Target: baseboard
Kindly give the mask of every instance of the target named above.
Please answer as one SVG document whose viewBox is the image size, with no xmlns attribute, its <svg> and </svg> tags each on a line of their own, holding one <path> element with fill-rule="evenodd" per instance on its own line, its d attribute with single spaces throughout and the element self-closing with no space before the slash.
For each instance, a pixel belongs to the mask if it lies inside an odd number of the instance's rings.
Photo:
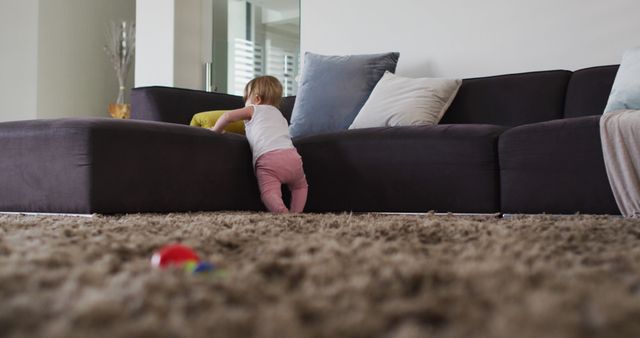
<svg viewBox="0 0 640 338">
<path fill-rule="evenodd" d="M 601 216 L 616 217 L 623 218 L 622 215 L 599 214 L 578 214 L 580 213 L 572 214 L 548 214 L 544 213 L 536 214 L 512 214 L 506 213 L 508 214 L 502 214 L 503 219 L 504 218 L 524 217 L 533 216 L 543 216 L 564 217 L 584 216 L 591 215 Z"/>
<path fill-rule="evenodd" d="M 437 213 L 429 212 L 371 212 L 375 214 L 390 215 L 395 215 L 418 216 L 432 215 L 439 216 L 479 216 L 494 217 L 499 218 L 501 215 L 498 213 L 441 213 L 435 212 Z"/>
<path fill-rule="evenodd" d="M 51 213 L 29 212 L 1 212 L 0 210 L 0 214 L 10 215 L 29 216 L 50 216 L 71 217 L 84 217 L 91 218 L 97 215 L 98 214 L 85 214 L 63 213 Z"/>
</svg>

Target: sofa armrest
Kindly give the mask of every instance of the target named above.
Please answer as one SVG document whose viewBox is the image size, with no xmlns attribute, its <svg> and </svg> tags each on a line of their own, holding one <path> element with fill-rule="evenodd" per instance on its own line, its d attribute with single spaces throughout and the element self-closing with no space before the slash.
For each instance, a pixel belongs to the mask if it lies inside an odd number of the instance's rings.
<svg viewBox="0 0 640 338">
<path fill-rule="evenodd" d="M 167 123 L 99 118 L 74 118 L 66 119 L 21 121 L 0 123 L 0 193 L 0 211 L 22 212 L 91 213 L 183 212 L 192 211 L 242 210 L 264 210 L 253 170 L 250 147 L 245 137 L 229 133 L 221 135 L 203 129 Z"/>
<path fill-rule="evenodd" d="M 499 151 L 501 190 L 501 208 L 504 213 L 513 214 L 526 213 L 573 214 L 577 212 L 589 214 L 620 214 L 609 184 L 602 152 L 599 123 L 600 116 L 587 116 L 554 120 L 514 127 L 503 133 L 499 140 Z"/>
<path fill-rule="evenodd" d="M 155 87 L 142 87 L 133 89 L 131 98 L 132 106 L 131 118 L 133 119 L 184 124 L 188 125 L 193 115 L 199 112 L 210 110 L 223 110 L 240 108 L 244 106 L 242 97 L 233 95 L 177 88 L 153 86 Z"/>
</svg>

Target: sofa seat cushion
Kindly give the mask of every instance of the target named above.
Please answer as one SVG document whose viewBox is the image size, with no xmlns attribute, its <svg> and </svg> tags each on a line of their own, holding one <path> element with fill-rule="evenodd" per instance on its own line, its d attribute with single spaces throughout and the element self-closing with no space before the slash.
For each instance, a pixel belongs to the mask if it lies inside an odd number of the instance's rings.
<svg viewBox="0 0 640 338">
<path fill-rule="evenodd" d="M 0 192 L 0 211 L 75 213 L 108 213 L 165 212 L 216 210 L 263 210 L 251 162 L 251 152 L 245 137 L 238 135 L 220 135 L 204 129 L 168 123 L 94 118 L 38 120 L 0 123 Z"/>
<path fill-rule="evenodd" d="M 389 127 L 352 130 L 297 139 L 293 142 L 302 156 L 309 186 L 309 192 L 306 210 L 315 212 L 338 211 L 349 211 L 426 212 L 432 210 L 440 212 L 491 213 L 499 211 L 499 194 L 497 156 L 497 140 L 504 127 L 488 125 L 436 125 L 432 126 Z"/>
<path fill-rule="evenodd" d="M 541 213 L 564 214 L 583 213 L 606 214 L 620 214 L 611 191 L 605 169 L 599 132 L 599 116 L 588 116 L 537 123 L 512 128 L 501 135 L 499 145 L 502 211 L 506 213 Z"/>
</svg>

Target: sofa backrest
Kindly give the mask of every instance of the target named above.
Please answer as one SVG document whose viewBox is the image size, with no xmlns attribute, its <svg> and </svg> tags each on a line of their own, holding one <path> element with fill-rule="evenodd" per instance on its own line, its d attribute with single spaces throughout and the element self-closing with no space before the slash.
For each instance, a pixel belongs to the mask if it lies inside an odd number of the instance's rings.
<svg viewBox="0 0 640 338">
<path fill-rule="evenodd" d="M 555 70 L 504 75 L 488 77 L 465 79 L 455 99 L 441 121 L 442 124 L 491 124 L 507 126 L 514 126 L 562 118 L 564 110 L 566 89 L 572 73 L 564 70 Z"/>
<path fill-rule="evenodd" d="M 296 96 L 286 96 L 288 97 L 283 97 L 282 101 L 280 105 L 280 110 L 285 118 L 286 118 L 287 122 L 290 122 L 291 117 L 293 108 L 295 101 Z"/>
<path fill-rule="evenodd" d="M 619 65 L 607 66 L 593 67 L 575 71 L 570 80 L 567 89 L 564 118 L 578 117 L 592 115 L 601 115 L 605 108 Z"/>
<path fill-rule="evenodd" d="M 442 119 L 441 124 L 491 124 L 507 126 L 514 126 L 557 119 L 602 114 L 605 106 L 619 66 L 611 65 L 582 69 L 574 72 L 563 70 L 544 71 L 465 79 L 454 101 Z M 284 97 L 280 109 L 287 120 L 290 120 L 296 96 Z"/>
</svg>

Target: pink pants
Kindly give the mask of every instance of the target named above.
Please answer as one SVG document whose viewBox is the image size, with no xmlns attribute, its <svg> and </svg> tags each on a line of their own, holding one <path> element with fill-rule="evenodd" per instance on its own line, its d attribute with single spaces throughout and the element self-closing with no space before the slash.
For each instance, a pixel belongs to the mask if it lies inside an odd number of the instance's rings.
<svg viewBox="0 0 640 338">
<path fill-rule="evenodd" d="M 256 160 L 255 169 L 257 179 L 261 194 L 262 201 L 270 212 L 279 213 L 285 213 L 289 212 L 298 213 L 303 211 L 306 202 L 308 187 L 302 164 L 302 160 L 296 149 L 281 149 L 268 152 L 262 155 Z M 291 192 L 291 201 L 290 210 L 287 209 L 282 199 L 281 188 L 281 184 L 286 184 Z"/>
</svg>

